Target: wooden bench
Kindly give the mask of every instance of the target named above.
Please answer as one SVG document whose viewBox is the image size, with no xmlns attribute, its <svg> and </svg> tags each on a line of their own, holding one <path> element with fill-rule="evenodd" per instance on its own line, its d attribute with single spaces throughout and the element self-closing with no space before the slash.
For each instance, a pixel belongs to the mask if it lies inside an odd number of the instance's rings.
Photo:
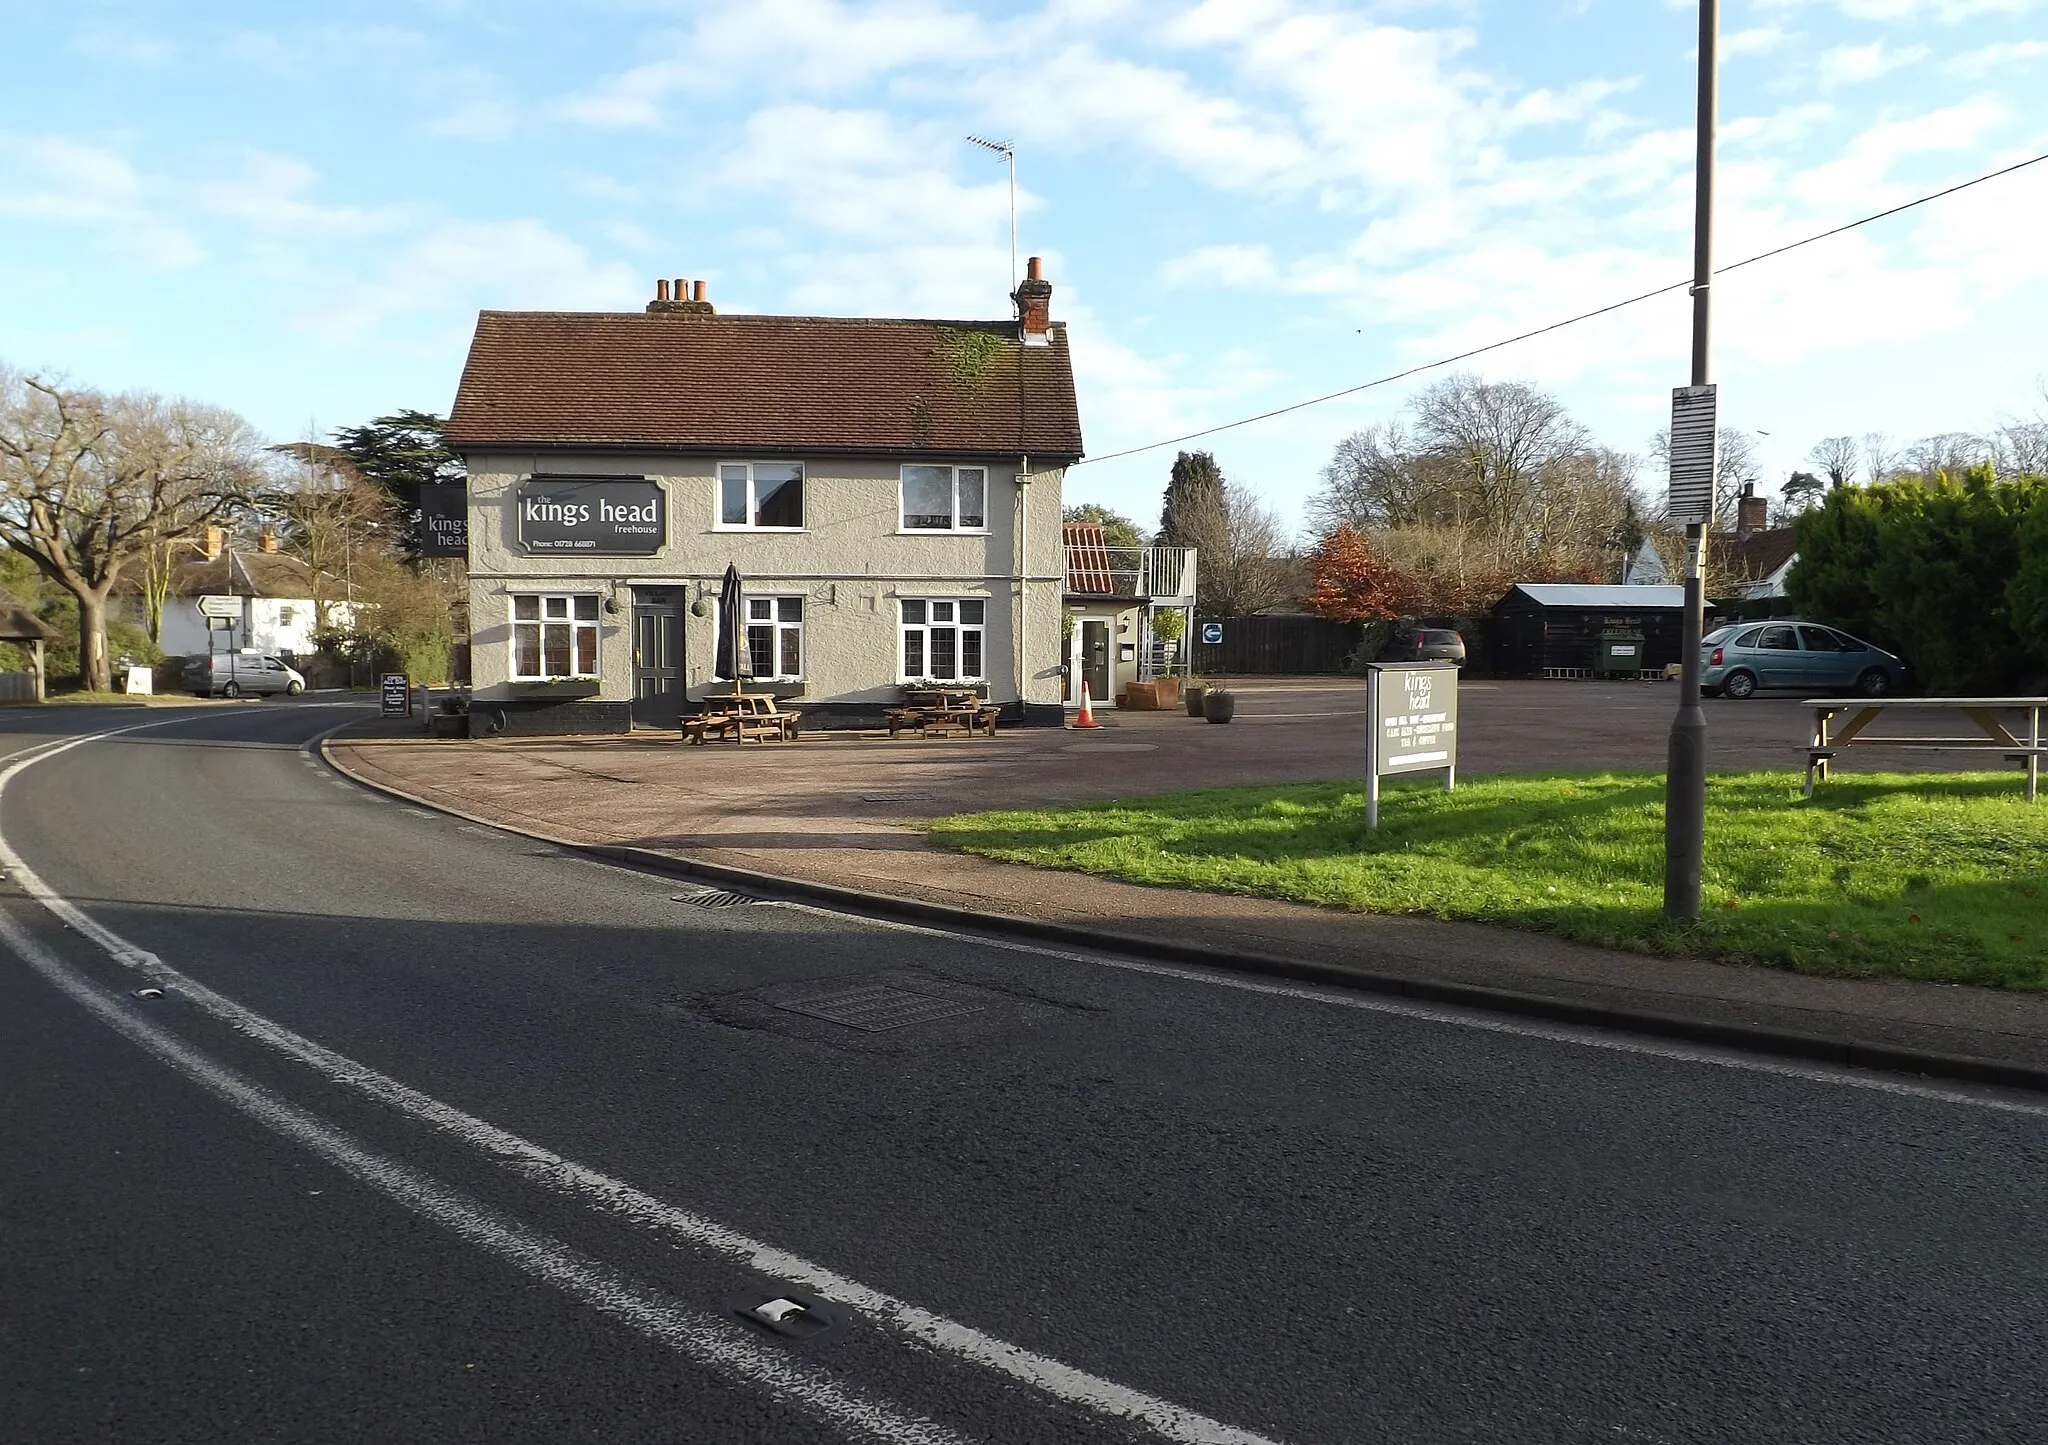
<svg viewBox="0 0 2048 1445">
<path fill-rule="evenodd" d="M 978 729 L 993 737 L 997 725 L 998 709 L 970 691 L 941 689 L 934 692 L 913 694 L 912 701 L 903 706 L 885 709 L 884 721 L 891 738 L 904 731 L 913 731 L 922 736 L 940 736 L 959 729 L 971 737 Z"/>
<path fill-rule="evenodd" d="M 706 699 L 706 713 L 681 721 L 680 732 L 686 742 L 699 745 L 711 738 L 764 742 L 770 739 L 793 741 L 801 734 L 801 711 L 781 711 L 771 695 L 740 695 Z"/>
<path fill-rule="evenodd" d="M 1801 705 L 1814 709 L 1815 719 L 1809 742 L 1803 750 L 1807 758 L 1804 793 L 1811 798 L 1817 782 L 1827 780 L 1831 761 L 1850 748 L 1889 748 L 1907 750 L 1987 752 L 2023 766 L 2027 801 L 2038 799 L 2041 760 L 2048 752 L 2042 743 L 2041 712 L 2048 707 L 2048 697 L 2015 698 L 1917 698 L 1870 700 L 1809 699 Z M 1915 710 L 1936 709 L 1962 713 L 1981 729 L 1978 736 L 1869 736 L 1866 731 L 1887 709 Z M 2006 727 L 1995 714 L 2002 709 L 2026 713 L 2025 740 Z M 1834 728 L 1835 715 L 1853 710 L 1856 714 L 1838 729 Z"/>
</svg>

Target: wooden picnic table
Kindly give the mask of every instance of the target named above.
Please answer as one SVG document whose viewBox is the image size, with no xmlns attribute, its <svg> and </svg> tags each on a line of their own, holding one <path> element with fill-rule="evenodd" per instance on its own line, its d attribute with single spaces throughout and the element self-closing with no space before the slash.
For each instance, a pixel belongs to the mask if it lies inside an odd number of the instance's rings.
<svg viewBox="0 0 2048 1445">
<path fill-rule="evenodd" d="M 998 710 L 972 689 L 939 689 L 928 692 L 913 693 L 904 706 L 885 710 L 885 721 L 891 738 L 903 731 L 915 731 L 921 736 L 939 735 L 953 729 L 962 730 L 971 737 L 978 729 L 993 737 L 997 724 Z"/>
<path fill-rule="evenodd" d="M 2041 758 L 2048 753 L 2042 742 L 2042 710 L 2048 707 L 2048 697 L 1958 698 L 1808 699 L 1801 705 L 1814 709 L 1815 719 L 1809 744 L 1804 793 L 1812 797 L 1816 782 L 1828 779 L 1830 761 L 1849 747 L 1881 747 L 1937 751 L 1947 750 L 1992 752 L 2023 765 L 2027 801 L 2037 801 Z M 1978 736 L 1948 737 L 1919 734 L 1870 736 L 1865 730 L 1891 708 L 1907 711 L 1939 710 L 1962 713 L 1980 728 Z M 1995 716 L 2000 710 L 2025 713 L 2024 740 Z M 1839 728 L 1833 726 L 1836 715 L 1854 710 L 1854 716 Z"/>
<path fill-rule="evenodd" d="M 795 740 L 800 734 L 800 712 L 779 710 L 774 696 L 763 694 L 726 694 L 705 699 L 705 712 L 696 717 L 682 720 L 680 729 L 685 742 L 701 745 L 709 738 L 729 739 L 741 744 L 750 738 L 760 743 L 770 739 Z"/>
</svg>

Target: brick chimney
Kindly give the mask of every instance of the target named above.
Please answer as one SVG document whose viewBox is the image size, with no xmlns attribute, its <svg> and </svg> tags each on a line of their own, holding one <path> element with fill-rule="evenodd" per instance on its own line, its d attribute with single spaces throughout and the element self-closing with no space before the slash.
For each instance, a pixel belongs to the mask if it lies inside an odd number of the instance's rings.
<svg viewBox="0 0 2048 1445">
<path fill-rule="evenodd" d="M 707 298 L 707 283 L 701 279 L 694 282 L 694 295 L 691 281 L 685 278 L 675 278 L 672 284 L 668 279 L 657 279 L 655 299 L 644 308 L 650 313 L 715 315 L 715 309 Z"/>
<path fill-rule="evenodd" d="M 1020 340 L 1026 347 L 1042 347 L 1051 345 L 1049 311 L 1052 286 L 1043 279 L 1041 258 L 1035 256 L 1028 259 L 1026 276 L 1012 297 L 1016 307 Z"/>
<path fill-rule="evenodd" d="M 1737 504 L 1736 531 L 1738 537 L 1766 530 L 1768 517 L 1767 499 L 1755 495 L 1754 483 L 1744 483 Z"/>
<path fill-rule="evenodd" d="M 275 528 L 266 526 L 261 531 L 259 535 L 259 548 L 262 553 L 269 554 L 276 554 L 279 550 L 279 538 Z"/>
<path fill-rule="evenodd" d="M 204 529 L 201 546 L 203 560 L 210 561 L 217 559 L 224 549 L 226 541 L 226 531 L 221 525 L 209 524 Z"/>
</svg>

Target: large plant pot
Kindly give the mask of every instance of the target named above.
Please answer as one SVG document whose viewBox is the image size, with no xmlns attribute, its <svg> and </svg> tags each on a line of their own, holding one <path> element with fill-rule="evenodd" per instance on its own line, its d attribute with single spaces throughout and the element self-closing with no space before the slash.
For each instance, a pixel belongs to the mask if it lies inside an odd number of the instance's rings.
<svg viewBox="0 0 2048 1445">
<path fill-rule="evenodd" d="M 1209 723 L 1229 723 L 1234 716 L 1235 700 L 1234 694 L 1227 691 L 1205 691 L 1202 700 L 1203 715 Z"/>
<path fill-rule="evenodd" d="M 1191 718 L 1202 718 L 1204 714 L 1204 705 L 1205 687 L 1200 684 L 1191 684 L 1184 693 L 1187 715 Z"/>
</svg>

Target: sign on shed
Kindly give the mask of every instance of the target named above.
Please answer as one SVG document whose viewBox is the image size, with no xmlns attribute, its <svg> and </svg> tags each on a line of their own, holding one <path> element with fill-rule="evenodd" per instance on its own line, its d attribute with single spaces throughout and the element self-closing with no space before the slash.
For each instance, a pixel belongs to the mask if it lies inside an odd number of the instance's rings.
<svg viewBox="0 0 2048 1445">
<path fill-rule="evenodd" d="M 238 620 L 243 616 L 244 599 L 237 595 L 202 595 L 198 600 L 199 611 L 204 617 Z"/>
<path fill-rule="evenodd" d="M 381 715 L 385 717 L 408 718 L 412 716 L 412 697 L 408 673 L 385 673 L 380 677 Z"/>
<path fill-rule="evenodd" d="M 1458 669 L 1455 664 L 1436 662 L 1378 663 L 1368 665 L 1367 827 L 1377 828 L 1381 776 L 1441 771 L 1446 792 L 1454 787 L 1457 751 Z"/>
</svg>

